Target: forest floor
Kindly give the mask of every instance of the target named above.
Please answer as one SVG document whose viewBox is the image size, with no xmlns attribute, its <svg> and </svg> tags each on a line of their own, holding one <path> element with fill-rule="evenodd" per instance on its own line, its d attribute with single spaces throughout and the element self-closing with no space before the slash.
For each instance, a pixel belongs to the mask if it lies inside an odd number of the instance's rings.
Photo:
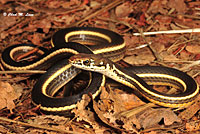
<svg viewBox="0 0 200 134">
<path fill-rule="evenodd" d="M 57 31 L 64 28 L 75 27 L 95 27 L 108 29 L 120 34 L 124 38 L 126 45 L 126 50 L 124 58 L 118 63 L 124 66 L 140 66 L 144 65 L 157 66 L 164 66 L 177 69 L 185 72 L 192 77 L 200 84 L 200 0 L 151 0 L 147 1 L 131 0 L 114 0 L 71 0 L 65 1 L 49 0 L 45 1 L 35 0 L 30 1 L 26 0 L 0 0 L 0 54 L 7 47 L 18 44 L 32 44 L 51 49 L 51 37 Z M 29 134 L 36 133 L 43 134 L 66 133 L 89 133 L 106 134 L 113 133 L 154 134 L 200 134 L 200 97 L 198 96 L 193 104 L 185 108 L 175 109 L 163 107 L 143 101 L 131 92 L 125 91 L 126 87 L 121 84 L 108 80 L 108 81 L 97 99 L 92 100 L 86 94 L 83 98 L 83 100 L 78 103 L 76 108 L 71 111 L 74 115 L 73 117 L 67 117 L 48 114 L 44 114 L 39 108 L 32 104 L 31 95 L 31 91 L 34 85 L 42 74 L 30 75 L 32 73 L 24 71 L 21 75 L 18 71 L 7 71 L 3 64 L 0 64 L 1 71 L 0 80 L 0 133 L 15 134 Z M 169 90 L 165 86 L 154 86 L 155 89 L 165 93 Z"/>
</svg>

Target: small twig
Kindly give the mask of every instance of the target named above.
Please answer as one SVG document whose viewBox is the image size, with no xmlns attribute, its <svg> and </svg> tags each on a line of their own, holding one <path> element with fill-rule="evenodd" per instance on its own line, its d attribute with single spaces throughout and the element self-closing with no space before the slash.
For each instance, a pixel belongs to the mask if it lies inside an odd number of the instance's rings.
<svg viewBox="0 0 200 134">
<path fill-rule="evenodd" d="M 139 30 L 141 35 L 144 40 L 148 45 L 148 46 L 156 59 L 159 61 L 162 61 L 163 59 L 152 46 L 150 42 L 148 42 L 145 36 L 146 35 L 144 35 L 142 30 Z"/>
<path fill-rule="evenodd" d="M 137 36 L 144 35 L 148 35 L 163 34 L 168 34 L 183 33 L 199 33 L 200 32 L 200 28 L 196 28 L 194 29 L 177 30 L 173 30 L 163 31 L 149 32 L 137 33 L 133 33 L 133 35 Z"/>
<path fill-rule="evenodd" d="M 40 49 L 38 48 L 34 48 L 34 49 L 22 55 L 21 55 L 15 59 L 18 61 L 24 58 L 25 57 L 26 57 L 38 51 Z"/>
<path fill-rule="evenodd" d="M 127 49 L 127 51 L 132 51 L 143 48 L 148 46 L 148 44 L 142 44 L 136 47 Z"/>
<path fill-rule="evenodd" d="M 50 127 L 47 127 L 39 125 L 26 123 L 22 122 L 9 119 L 1 117 L 0 116 L 0 120 L 8 122 L 13 123 L 20 125 L 32 127 L 42 129 L 53 131 L 64 133 L 76 134 L 74 133 L 78 134 L 78 132 L 71 131 L 59 129 L 54 128 Z"/>
<path fill-rule="evenodd" d="M 196 74 L 192 75 L 193 78 L 198 77 L 196 76 L 200 75 L 200 71 L 199 70 Z"/>
<path fill-rule="evenodd" d="M 179 69 L 179 70 L 184 71 L 188 70 L 190 68 L 197 65 L 200 65 L 200 60 L 196 60 L 198 61 L 194 61 L 190 64 L 184 67 Z"/>
<path fill-rule="evenodd" d="M 179 49 L 181 50 L 176 50 L 179 52 L 174 53 L 174 56 L 176 56 L 183 51 L 187 44 L 185 44 Z"/>
<path fill-rule="evenodd" d="M 47 71 L 37 70 L 11 70 L 9 71 L 0 71 L 0 74 L 9 74 L 22 73 L 27 73 L 38 74 L 42 74 L 46 72 Z"/>
</svg>

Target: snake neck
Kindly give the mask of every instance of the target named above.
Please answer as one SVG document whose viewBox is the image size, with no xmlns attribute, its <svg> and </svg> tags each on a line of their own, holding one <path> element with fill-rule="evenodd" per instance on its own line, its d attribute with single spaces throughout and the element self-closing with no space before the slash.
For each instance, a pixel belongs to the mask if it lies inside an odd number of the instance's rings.
<svg viewBox="0 0 200 134">
<path fill-rule="evenodd" d="M 137 89 L 138 88 L 139 88 L 138 84 L 140 83 L 138 82 L 139 80 L 142 81 L 143 81 L 143 80 L 136 75 L 132 73 L 131 73 L 126 70 L 122 68 L 118 65 L 112 62 L 108 62 L 110 63 L 107 63 L 105 67 L 105 71 L 101 71 L 101 73 L 102 73 L 108 77 L 120 83 L 122 83 L 127 86 L 131 88 Z M 145 84 L 145 82 L 144 82 L 145 87 L 146 86 L 148 85 L 146 85 Z"/>
</svg>

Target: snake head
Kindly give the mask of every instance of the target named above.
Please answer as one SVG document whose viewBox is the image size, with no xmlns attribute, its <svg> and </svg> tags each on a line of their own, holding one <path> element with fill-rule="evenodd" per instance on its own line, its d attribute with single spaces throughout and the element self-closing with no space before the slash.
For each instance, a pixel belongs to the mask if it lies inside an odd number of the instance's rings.
<svg viewBox="0 0 200 134">
<path fill-rule="evenodd" d="M 86 54 L 80 53 L 82 54 L 73 55 L 75 56 L 70 57 L 69 62 L 74 66 L 78 68 L 90 71 L 94 71 L 98 72 L 106 69 L 107 65 L 108 64 L 110 64 L 108 63 L 112 61 L 110 61 L 102 56 L 103 55 L 98 54 L 94 55 L 96 54 Z"/>
</svg>

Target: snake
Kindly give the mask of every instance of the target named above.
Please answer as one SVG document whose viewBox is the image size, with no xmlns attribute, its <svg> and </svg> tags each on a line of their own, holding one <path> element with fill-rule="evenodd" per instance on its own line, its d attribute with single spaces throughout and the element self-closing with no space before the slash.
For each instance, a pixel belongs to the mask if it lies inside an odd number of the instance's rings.
<svg viewBox="0 0 200 134">
<path fill-rule="evenodd" d="M 52 36 L 51 43 L 52 47 L 50 50 L 30 44 L 20 44 L 11 46 L 5 49 L 2 54 L 1 61 L 4 67 L 13 70 L 18 70 L 47 69 L 47 72 L 41 76 L 33 87 L 31 95 L 33 104 L 39 106 L 41 110 L 55 114 L 64 113 L 77 107 L 77 103 L 82 100 L 84 94 L 91 94 L 94 99 L 100 92 L 102 86 L 105 86 L 106 77 L 113 79 L 122 84 L 137 90 L 143 96 L 150 101 L 161 106 L 174 108 L 187 107 L 193 103 L 199 92 L 199 87 L 196 81 L 191 77 L 185 73 L 176 69 L 159 66 L 143 66 L 126 68 L 122 68 L 115 63 L 123 58 L 125 50 L 125 43 L 123 38 L 119 34 L 109 30 L 101 28 L 87 27 L 73 27 L 71 28 L 61 29 Z M 55 96 L 62 86 L 68 83 L 83 71 L 84 69 L 88 74 L 89 80 L 88 84 L 84 90 L 74 95 L 58 98 Z M 40 56 L 32 61 L 16 61 L 16 57 L 21 53 L 24 53 L 35 48 L 39 49 L 36 54 Z M 162 85 L 171 86 L 180 89 L 181 92 L 177 94 L 168 94 L 160 92 L 152 88 L 150 85 Z"/>
<path fill-rule="evenodd" d="M 131 88 L 136 89 L 147 99 L 152 102 L 159 105 L 167 107 L 176 108 L 183 108 L 188 106 L 192 104 L 197 96 L 199 92 L 199 87 L 195 80 L 185 73 L 175 69 L 166 67 L 156 66 L 150 66 L 132 67 L 128 69 L 124 69 L 110 60 L 104 57 L 100 54 L 96 55 L 86 54 L 78 54 L 70 57 L 69 61 L 74 67 L 79 68 L 90 71 L 94 71 L 102 74 L 110 78 Z M 178 94 L 168 94 L 160 92 L 150 87 L 148 84 L 153 85 L 162 85 L 174 87 L 179 88 L 182 92 Z"/>
</svg>

